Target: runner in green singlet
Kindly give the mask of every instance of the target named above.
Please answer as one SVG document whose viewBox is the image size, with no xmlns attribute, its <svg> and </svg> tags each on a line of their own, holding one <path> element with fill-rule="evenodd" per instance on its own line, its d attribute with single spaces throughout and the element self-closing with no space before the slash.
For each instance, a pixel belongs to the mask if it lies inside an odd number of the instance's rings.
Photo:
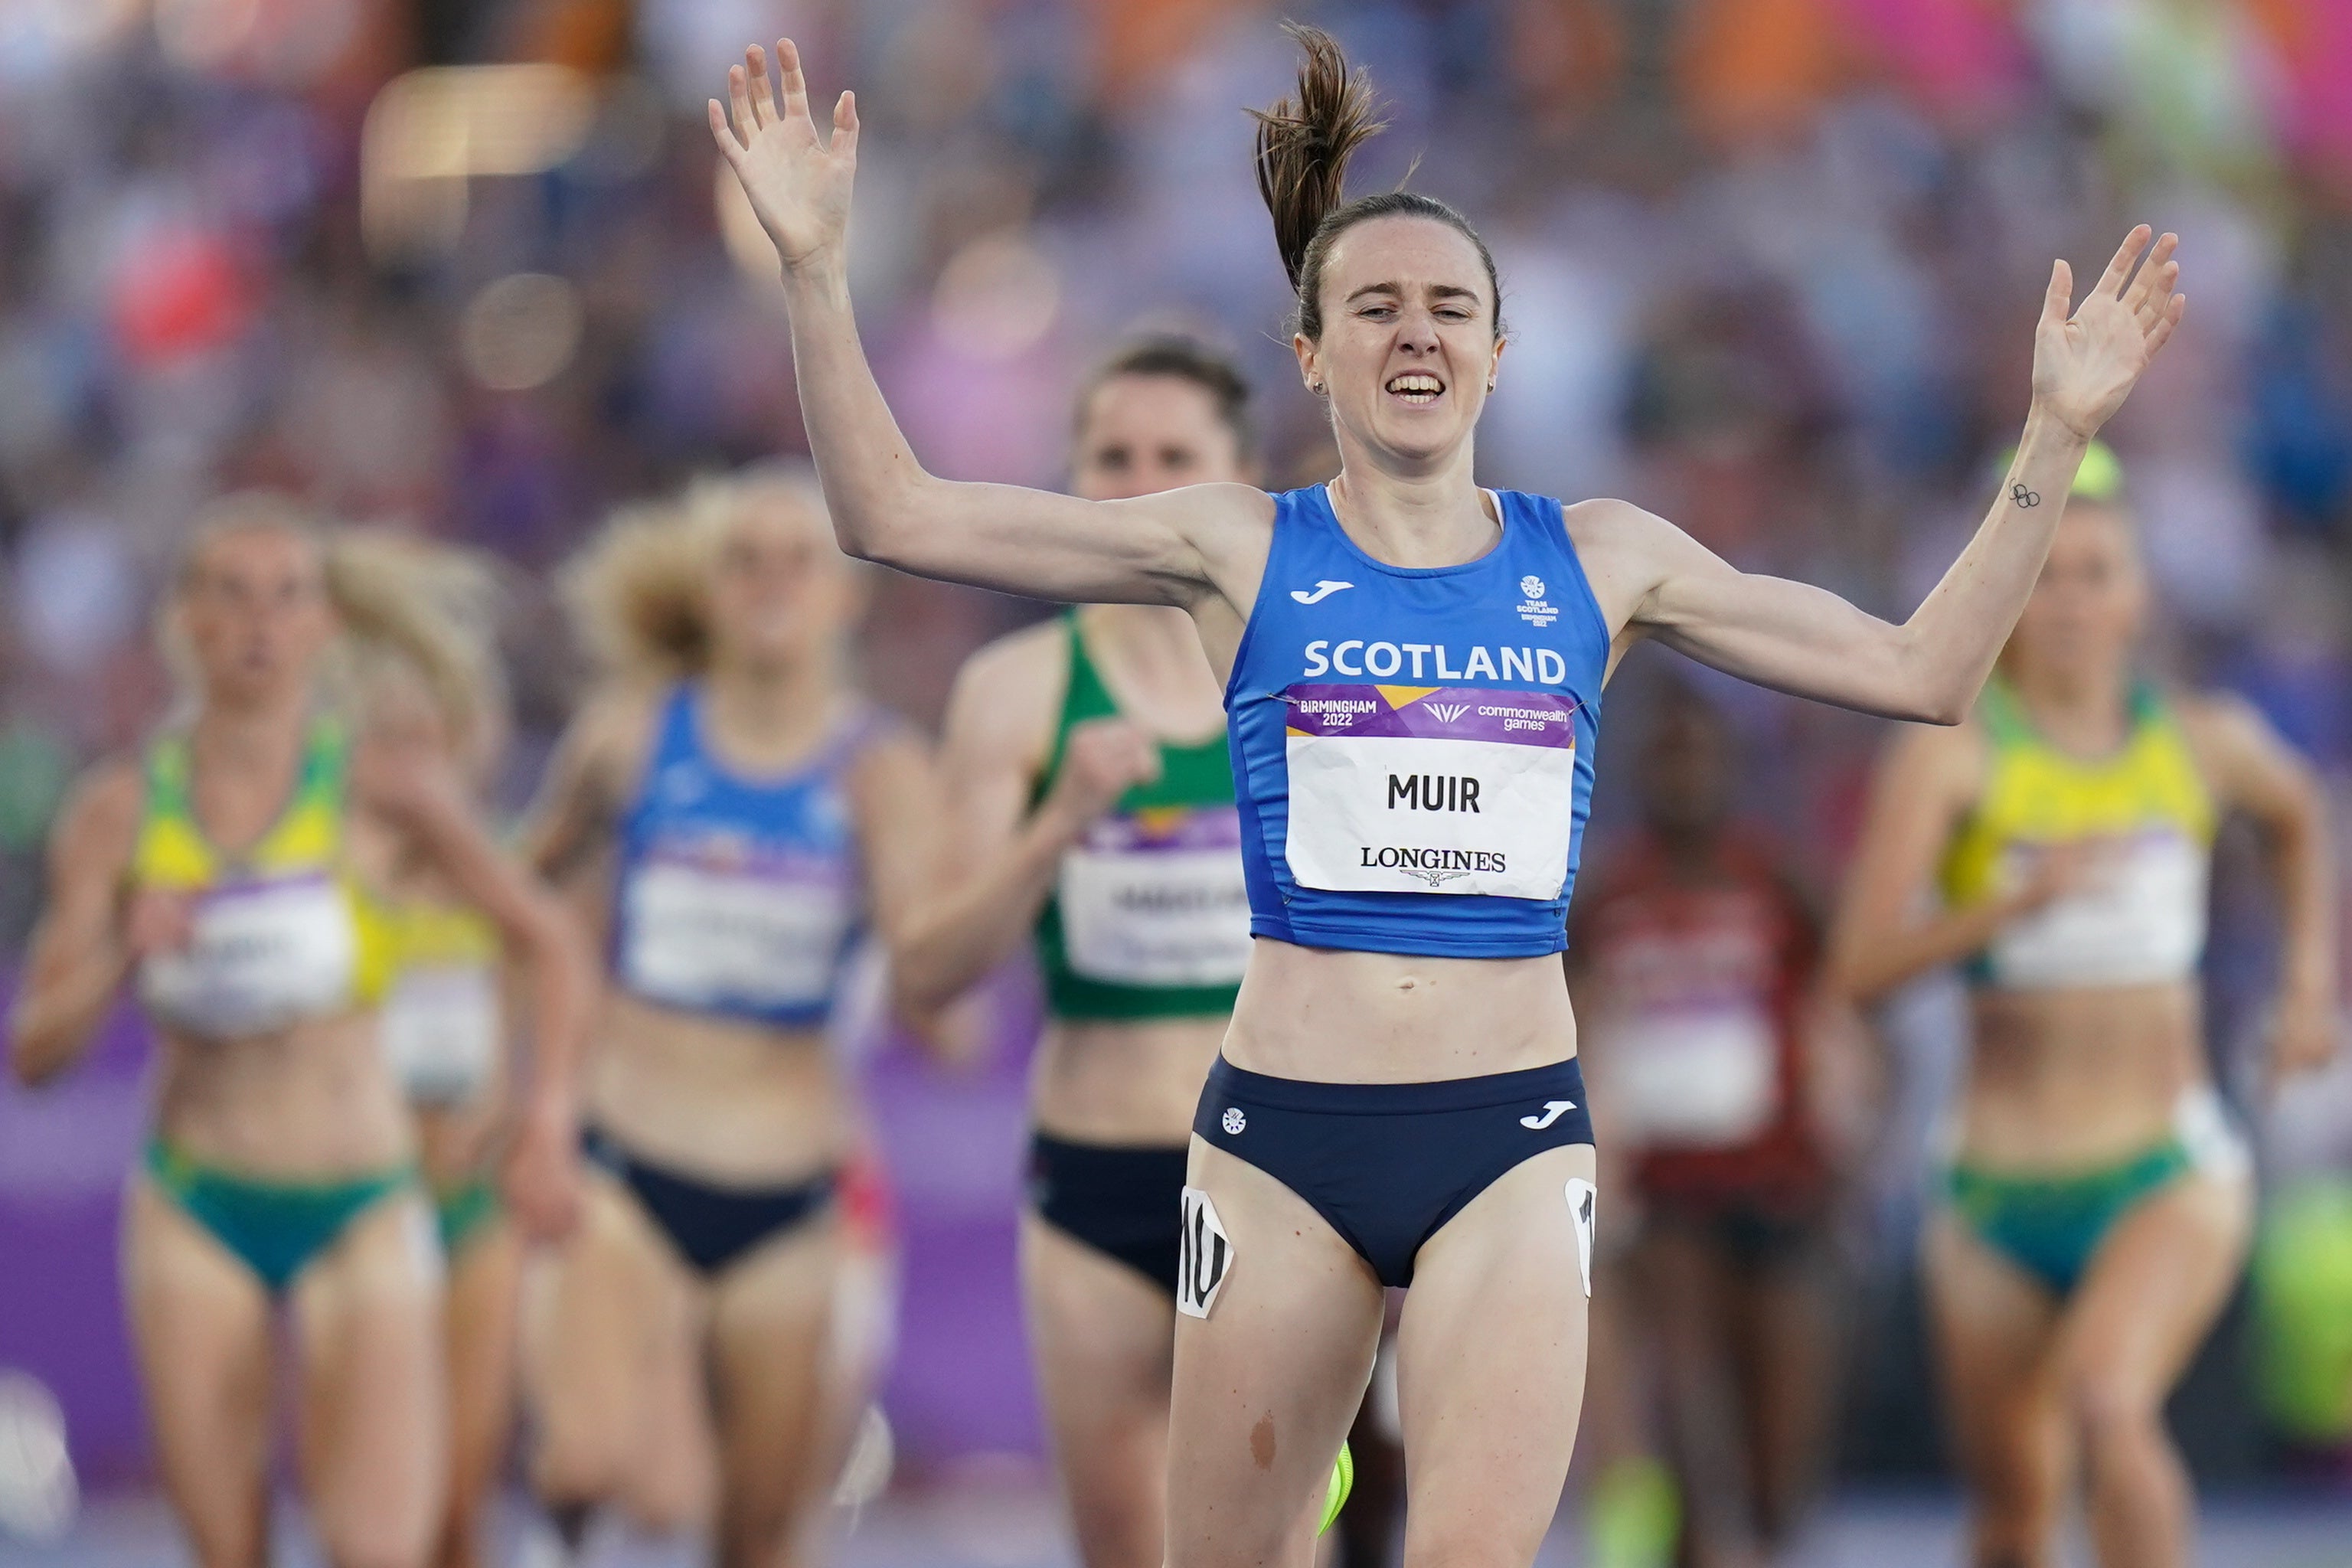
<svg viewBox="0 0 2352 1568">
<path fill-rule="evenodd" d="M 1078 607 L 981 649 L 961 672 L 947 718 L 942 773 L 954 795 L 951 840 L 962 857 L 931 917 L 892 958 L 900 1002 L 912 1016 L 941 1008 L 1034 936 L 1049 1015 L 1033 1072 L 1030 1204 L 1023 1223 L 1023 1281 L 1050 1430 L 1087 1568 L 1158 1568 L 1162 1552 L 1166 1441 L 1182 1188 L 1192 1111 L 1225 1029 L 1252 944 L 1221 692 L 1187 616 L 1163 606 L 1120 605 Z M 1072 479 L 1076 493 L 1103 500 L 1248 474 L 1247 385 L 1223 357 L 1187 339 L 1150 337 L 1114 353 L 1079 395 Z"/>
</svg>

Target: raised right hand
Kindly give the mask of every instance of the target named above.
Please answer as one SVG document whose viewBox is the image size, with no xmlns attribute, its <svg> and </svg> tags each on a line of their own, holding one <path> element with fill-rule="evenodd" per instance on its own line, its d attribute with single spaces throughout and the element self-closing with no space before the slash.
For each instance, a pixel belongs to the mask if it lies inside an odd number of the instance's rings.
<svg viewBox="0 0 2352 1568">
<path fill-rule="evenodd" d="M 744 65 L 729 69 L 729 110 L 711 99 L 708 110 L 712 134 L 789 272 L 814 258 L 839 255 L 845 242 L 855 172 L 858 126 L 854 94 L 845 91 L 835 102 L 831 138 L 821 137 L 811 117 L 803 71 L 795 44 L 785 38 L 776 46 L 783 97 L 781 109 L 768 74 L 765 52 L 756 45 L 747 47 Z"/>
<path fill-rule="evenodd" d="M 1087 721 L 1072 727 L 1066 740 L 1057 776 L 1046 804 L 1075 831 L 1082 829 L 1114 806 L 1130 787 L 1156 781 L 1162 773 L 1159 746 L 1138 727 L 1122 718 L 1109 717 Z"/>
</svg>

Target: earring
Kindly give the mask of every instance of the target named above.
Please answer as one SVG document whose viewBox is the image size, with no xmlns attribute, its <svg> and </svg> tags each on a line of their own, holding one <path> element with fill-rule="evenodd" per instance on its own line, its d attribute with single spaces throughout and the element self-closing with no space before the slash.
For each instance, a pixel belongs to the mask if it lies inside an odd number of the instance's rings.
<svg viewBox="0 0 2352 1568">
<path fill-rule="evenodd" d="M 1325 389 L 1323 384 L 1319 380 L 1309 383 L 1309 390 L 1312 395 L 1322 395 Z"/>
</svg>

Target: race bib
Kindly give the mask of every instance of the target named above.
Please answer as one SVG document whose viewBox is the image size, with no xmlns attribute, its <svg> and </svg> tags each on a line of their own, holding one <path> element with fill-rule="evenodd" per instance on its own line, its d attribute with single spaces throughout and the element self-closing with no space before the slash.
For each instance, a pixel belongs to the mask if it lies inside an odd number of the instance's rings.
<svg viewBox="0 0 2352 1568">
<path fill-rule="evenodd" d="M 1608 1062 L 1607 1085 L 1628 1140 L 1644 1144 L 1717 1149 L 1737 1146 L 1762 1133 L 1780 1110 L 1777 1037 L 1770 1017 L 1750 1006 L 1644 1009 L 1611 1025 L 1600 1056 Z"/>
<path fill-rule="evenodd" d="M 410 1100 L 431 1104 L 459 1104 L 474 1099 L 489 1082 L 499 1063 L 503 1040 L 502 1014 L 496 971 L 481 963 L 418 966 L 404 971 L 385 997 L 379 1023 L 384 1047 L 398 1081 Z"/>
<path fill-rule="evenodd" d="M 304 878 L 218 886 L 197 896 L 191 910 L 191 936 L 184 949 L 150 956 L 142 963 L 140 987 L 142 1002 L 161 1018 L 197 1035 L 219 1038 L 269 1032 L 305 1018 L 338 1013 L 350 1002 L 356 969 L 357 934 L 347 893 L 338 882 L 324 874 Z"/>
<path fill-rule="evenodd" d="M 1988 947 L 1992 976 L 1999 985 L 2021 989 L 2132 984 L 2179 979 L 2195 971 L 2206 936 L 2208 859 L 2202 847 L 2177 830 L 2163 828 L 2105 841 L 2101 860 L 2074 891 L 2007 925 Z M 2029 873 L 2035 846 L 2014 846 L 2004 862 L 2005 885 L 2014 886 Z"/>
<path fill-rule="evenodd" d="M 1238 984 L 1251 952 L 1250 914 L 1241 860 L 1239 814 L 1231 806 L 1150 809 L 1102 817 L 1063 858 L 1057 889 L 1066 959 L 1072 971 L 1087 979 L 1127 985 L 1161 987 Z"/>
<path fill-rule="evenodd" d="M 1290 793 L 1286 858 L 1299 885 L 1318 889 L 1487 895 L 1538 900 L 1557 899 L 1565 882 L 1572 827 L 1576 701 L 1559 694 L 1407 685 L 1299 685 L 1289 687 L 1286 750 Z"/>
<path fill-rule="evenodd" d="M 856 918 L 850 889 L 837 875 L 803 877 L 710 868 L 680 861 L 650 860 L 630 876 L 625 894 L 626 938 L 621 966 L 625 982 L 638 994 L 694 1008 L 734 1005 L 761 1008 L 821 1006 L 830 996 L 842 948 Z"/>
</svg>

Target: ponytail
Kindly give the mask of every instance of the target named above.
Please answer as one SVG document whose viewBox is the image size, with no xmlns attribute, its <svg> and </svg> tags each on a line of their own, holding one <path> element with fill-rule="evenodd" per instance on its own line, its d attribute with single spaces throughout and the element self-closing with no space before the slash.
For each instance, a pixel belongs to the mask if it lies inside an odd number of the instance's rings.
<svg viewBox="0 0 2352 1568">
<path fill-rule="evenodd" d="M 1278 251 L 1294 290 L 1301 289 L 1311 245 L 1330 213 L 1340 206 L 1346 166 L 1356 148 L 1386 126 L 1373 119 L 1370 75 L 1360 68 L 1351 71 L 1335 38 L 1317 26 L 1286 22 L 1284 30 L 1300 44 L 1305 56 L 1297 71 L 1296 100 L 1286 96 L 1266 110 L 1247 110 L 1257 122 L 1255 154 L 1257 186 L 1273 219 Z"/>
<path fill-rule="evenodd" d="M 1258 188 L 1273 221 L 1277 248 L 1295 295 L 1294 331 L 1318 342 L 1323 329 L 1319 300 L 1322 268 L 1339 235 L 1360 222 L 1388 216 L 1423 216 L 1453 226 L 1475 246 L 1488 278 L 1496 336 L 1501 336 L 1499 279 L 1491 252 L 1465 216 L 1441 200 L 1401 189 L 1348 202 L 1342 197 L 1346 166 L 1356 149 L 1386 126 L 1373 118 L 1373 94 L 1369 74 L 1360 68 L 1351 70 L 1337 41 L 1321 28 L 1286 22 L 1285 28 L 1305 53 L 1297 73 L 1296 99 L 1285 97 L 1267 110 L 1247 110 L 1257 123 L 1254 160 Z"/>
</svg>

